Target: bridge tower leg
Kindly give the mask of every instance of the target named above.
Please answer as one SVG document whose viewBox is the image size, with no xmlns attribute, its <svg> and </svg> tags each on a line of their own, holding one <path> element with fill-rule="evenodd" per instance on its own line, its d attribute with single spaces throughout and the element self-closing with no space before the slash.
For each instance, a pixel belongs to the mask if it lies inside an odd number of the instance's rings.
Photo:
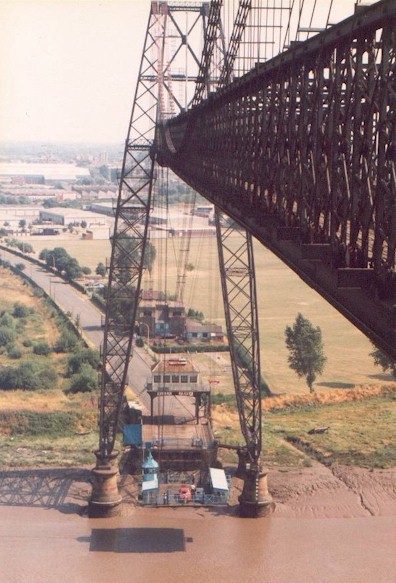
<svg viewBox="0 0 396 583">
<path fill-rule="evenodd" d="M 269 493 L 268 489 L 267 478 L 268 470 L 261 468 L 255 469 L 247 469 L 244 478 L 244 486 L 241 494 L 238 499 L 240 504 L 240 517 L 254 518 L 266 516 L 274 510 L 275 506 Z"/>
<path fill-rule="evenodd" d="M 134 329 L 141 292 L 142 275 L 146 265 L 145 257 L 149 236 L 149 221 L 152 208 L 157 170 L 156 138 L 157 124 L 161 119 L 181 112 L 190 105 L 193 95 L 188 85 L 196 78 L 188 73 L 189 67 L 199 62 L 189 38 L 196 39 L 199 44 L 207 20 L 208 2 L 169 4 L 166 0 L 156 1 L 152 0 L 151 7 L 131 117 L 124 153 L 116 210 L 110 263 L 108 269 L 108 282 L 102 358 L 100 409 L 100 433 L 96 467 L 92 471 L 92 493 L 88 508 L 90 517 L 109 516 L 119 514 L 121 507 L 121 498 L 118 488 L 118 452 L 114 450 L 132 350 Z"/>
<path fill-rule="evenodd" d="M 116 462 L 119 452 L 114 450 L 105 460 L 101 456 L 100 451 L 95 452 L 97 459 L 96 467 L 91 471 L 92 489 L 91 498 L 89 502 L 88 513 L 90 518 L 107 518 L 112 516 L 116 516 L 120 514 L 122 498 L 118 489 L 118 467 Z"/>
</svg>

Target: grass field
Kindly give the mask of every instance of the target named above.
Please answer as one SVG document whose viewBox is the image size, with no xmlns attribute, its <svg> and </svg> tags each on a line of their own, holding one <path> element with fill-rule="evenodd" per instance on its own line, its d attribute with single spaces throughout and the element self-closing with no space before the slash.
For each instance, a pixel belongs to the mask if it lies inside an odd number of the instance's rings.
<svg viewBox="0 0 396 583">
<path fill-rule="evenodd" d="M 304 403 L 291 400 L 281 408 L 271 406 L 271 399 L 268 403 L 268 410 L 263 413 L 263 459 L 267 466 L 300 466 L 309 465 L 312 457 L 326 464 L 338 463 L 369 468 L 387 468 L 396 466 L 396 385 L 392 388 L 387 386 L 370 396 L 368 391 L 351 390 L 345 401 L 334 391 L 330 392 L 326 403 L 318 403 L 313 396 L 308 395 Z M 232 404 L 214 406 L 213 418 L 216 436 L 221 443 L 244 443 L 238 428 L 238 414 Z M 223 450 L 222 454 L 224 461 L 235 461 L 236 455 Z M 329 429 L 324 433 L 308 434 L 308 430 L 323 426 Z"/>
<path fill-rule="evenodd" d="M 299 311 L 314 324 L 321 327 L 327 360 L 324 374 L 316 382 L 316 389 L 338 388 L 342 390 L 349 386 L 392 382 L 391 376 L 382 374 L 381 368 L 375 367 L 369 353 L 373 350 L 370 341 L 322 298 L 262 245 L 256 243 L 255 254 L 261 342 L 261 358 L 263 375 L 274 393 L 302 393 L 307 391 L 305 381 L 299 378 L 288 367 L 284 335 L 285 326 L 292 324 Z M 224 320 L 218 266 L 216 241 L 214 237 L 192 238 L 189 260 L 196 268 L 187 274 L 184 297 L 186 306 L 203 311 L 207 320 L 224 325 Z M 163 240 L 152 239 L 157 249 L 157 257 L 151 280 L 146 275 L 143 285 L 174 293 L 176 285 L 177 263 L 180 249 L 186 242 L 182 239 Z M 31 241 L 37 253 L 44 247 L 62 246 L 82 264 L 94 269 L 99 261 L 104 262 L 110 255 L 110 241 L 83 241 L 75 236 L 64 239 L 57 237 L 50 240 L 37 239 Z"/>
</svg>

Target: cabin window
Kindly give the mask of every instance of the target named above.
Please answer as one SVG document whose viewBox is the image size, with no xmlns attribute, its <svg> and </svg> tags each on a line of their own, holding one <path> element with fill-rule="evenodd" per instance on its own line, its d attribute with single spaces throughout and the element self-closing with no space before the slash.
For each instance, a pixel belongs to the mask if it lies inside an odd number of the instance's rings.
<svg viewBox="0 0 396 583">
<path fill-rule="evenodd" d="M 188 376 L 186 375 L 181 375 L 181 383 L 188 383 Z"/>
<path fill-rule="evenodd" d="M 163 378 L 163 382 L 166 383 L 170 383 L 170 377 L 171 379 L 170 375 L 164 375 Z"/>
<path fill-rule="evenodd" d="M 190 382 L 193 383 L 197 383 L 198 378 L 197 375 L 191 375 L 190 378 Z"/>
<path fill-rule="evenodd" d="M 181 382 L 179 380 L 179 375 L 172 375 L 172 383 L 177 383 Z"/>
<path fill-rule="evenodd" d="M 160 383 L 161 381 L 161 376 L 159 375 L 154 375 L 154 382 L 156 383 Z"/>
</svg>

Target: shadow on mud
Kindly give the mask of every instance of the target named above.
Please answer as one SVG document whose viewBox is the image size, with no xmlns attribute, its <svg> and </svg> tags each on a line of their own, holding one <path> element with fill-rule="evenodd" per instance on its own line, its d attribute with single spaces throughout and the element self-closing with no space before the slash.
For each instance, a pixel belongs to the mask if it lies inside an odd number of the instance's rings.
<svg viewBox="0 0 396 583">
<path fill-rule="evenodd" d="M 16 506 L 29 507 L 52 508 L 56 509 L 63 513 L 83 514 L 86 508 L 90 486 L 90 471 L 83 469 L 34 469 L 30 470 L 0 471 L 0 506 Z"/>
</svg>

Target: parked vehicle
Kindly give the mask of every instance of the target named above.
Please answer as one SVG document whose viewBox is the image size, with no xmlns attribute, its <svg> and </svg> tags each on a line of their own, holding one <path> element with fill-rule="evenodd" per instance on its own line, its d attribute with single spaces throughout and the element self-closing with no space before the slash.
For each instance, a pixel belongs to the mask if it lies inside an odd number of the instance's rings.
<svg viewBox="0 0 396 583">
<path fill-rule="evenodd" d="M 181 486 L 179 489 L 179 500 L 182 502 L 187 502 L 192 500 L 192 495 L 191 488 L 188 486 Z"/>
</svg>

